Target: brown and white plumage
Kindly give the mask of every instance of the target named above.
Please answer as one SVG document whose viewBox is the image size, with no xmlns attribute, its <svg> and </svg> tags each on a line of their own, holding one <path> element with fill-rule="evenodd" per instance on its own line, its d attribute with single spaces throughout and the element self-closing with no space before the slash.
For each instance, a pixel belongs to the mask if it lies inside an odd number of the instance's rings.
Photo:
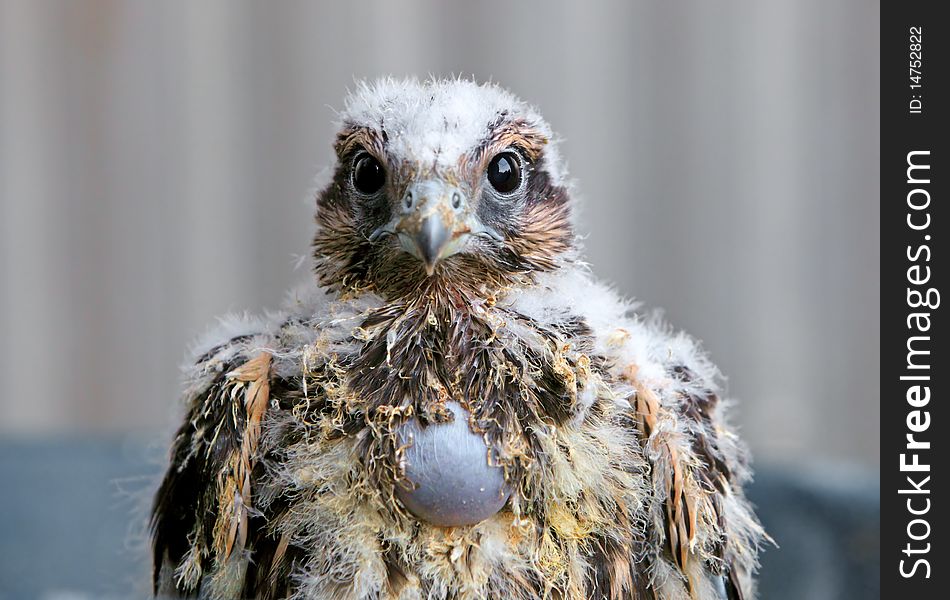
<svg viewBox="0 0 950 600">
<path fill-rule="evenodd" d="M 314 265 L 318 281 L 292 293 L 283 311 L 260 319 L 229 319 L 200 344 L 188 377 L 186 418 L 173 443 L 171 465 L 156 497 L 152 521 L 156 591 L 205 598 L 607 598 L 611 599 L 752 598 L 759 541 L 765 536 L 741 490 L 749 475 L 745 449 L 723 418 L 717 371 L 691 339 L 641 315 L 593 277 L 579 256 L 571 219 L 571 202 L 552 132 L 536 112 L 499 88 L 462 81 L 385 81 L 358 87 L 343 112 L 333 179 L 318 195 Z M 468 471 L 454 448 L 419 450 L 419 436 L 468 416 L 459 436 L 479 436 L 485 447 L 472 458 L 504 473 L 505 494 L 487 517 L 468 506 L 450 507 L 463 525 L 447 526 L 406 498 L 426 487 L 406 474 L 428 469 L 435 482 Z M 501 193 L 512 172 L 519 176 L 517 188 Z"/>
</svg>

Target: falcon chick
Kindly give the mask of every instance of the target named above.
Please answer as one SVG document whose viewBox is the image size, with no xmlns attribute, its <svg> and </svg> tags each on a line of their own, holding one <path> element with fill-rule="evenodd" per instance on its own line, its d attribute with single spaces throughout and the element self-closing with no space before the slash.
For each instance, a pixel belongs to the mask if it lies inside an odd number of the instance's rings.
<svg viewBox="0 0 950 600">
<path fill-rule="evenodd" d="M 724 420 L 716 370 L 693 340 L 633 311 L 632 305 L 595 280 L 581 260 L 571 217 L 573 201 L 552 131 L 536 111 L 499 87 L 460 80 L 384 80 L 359 86 L 346 102 L 335 144 L 337 160 L 332 180 L 316 197 L 315 282 L 294 292 L 282 311 L 262 318 L 228 318 L 200 344 L 187 374 L 186 417 L 174 440 L 169 467 L 154 500 L 152 523 L 155 594 L 204 598 L 429 599 L 749 599 L 763 532 L 741 488 L 750 477 L 745 448 Z"/>
</svg>

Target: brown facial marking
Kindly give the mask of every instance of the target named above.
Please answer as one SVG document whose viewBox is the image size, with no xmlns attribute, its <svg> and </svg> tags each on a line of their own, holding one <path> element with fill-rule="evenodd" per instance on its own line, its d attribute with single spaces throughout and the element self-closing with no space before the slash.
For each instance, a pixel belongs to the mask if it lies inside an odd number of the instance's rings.
<svg viewBox="0 0 950 600">
<path fill-rule="evenodd" d="M 537 129 L 525 121 L 519 120 L 497 122 L 492 124 L 489 136 L 471 153 L 460 157 L 460 172 L 471 174 L 476 184 L 485 168 L 495 155 L 508 148 L 516 148 L 523 152 L 526 159 L 532 162 L 539 158 L 545 145 L 549 142 L 548 138 Z"/>
<path fill-rule="evenodd" d="M 361 147 L 385 164 L 385 135 L 372 128 L 361 126 L 346 126 L 338 133 L 334 148 L 339 158 L 348 156 Z"/>
<path fill-rule="evenodd" d="M 569 214 L 564 204 L 538 203 L 529 207 L 527 212 L 521 219 L 521 229 L 518 235 L 509 241 L 514 250 L 540 270 L 555 269 L 557 256 L 571 248 L 572 231 Z"/>
</svg>

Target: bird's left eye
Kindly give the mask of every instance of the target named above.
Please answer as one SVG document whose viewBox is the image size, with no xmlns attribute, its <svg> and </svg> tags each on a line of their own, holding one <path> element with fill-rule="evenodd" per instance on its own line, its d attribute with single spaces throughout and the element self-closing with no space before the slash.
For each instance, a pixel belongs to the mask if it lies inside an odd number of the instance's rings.
<svg viewBox="0 0 950 600">
<path fill-rule="evenodd" d="M 488 165 L 487 174 L 487 178 L 489 182 L 495 190 L 502 194 L 509 194 L 518 189 L 521 184 L 522 178 L 522 174 L 521 163 L 518 156 L 514 152 L 506 151 L 495 156 Z"/>
<path fill-rule="evenodd" d="M 355 164 L 352 179 L 354 187 L 360 192 L 367 195 L 375 193 L 380 190 L 385 182 L 385 170 L 376 158 L 368 154 L 364 154 L 357 159 Z"/>
</svg>

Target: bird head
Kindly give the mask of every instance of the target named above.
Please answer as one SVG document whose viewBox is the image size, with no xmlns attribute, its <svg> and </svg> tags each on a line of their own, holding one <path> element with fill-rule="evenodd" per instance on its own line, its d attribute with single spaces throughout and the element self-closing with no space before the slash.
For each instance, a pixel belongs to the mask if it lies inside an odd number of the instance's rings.
<svg viewBox="0 0 950 600">
<path fill-rule="evenodd" d="M 574 241 L 569 196 L 550 129 L 536 111 L 499 87 L 462 80 L 386 80 L 361 85 L 347 98 L 335 144 L 336 162 L 332 181 L 317 197 L 318 232 L 313 243 L 317 269 L 323 284 L 340 289 L 370 289 L 388 298 L 434 291 L 492 293 L 499 288 L 529 282 L 533 273 L 555 269 L 571 258 Z"/>
</svg>

